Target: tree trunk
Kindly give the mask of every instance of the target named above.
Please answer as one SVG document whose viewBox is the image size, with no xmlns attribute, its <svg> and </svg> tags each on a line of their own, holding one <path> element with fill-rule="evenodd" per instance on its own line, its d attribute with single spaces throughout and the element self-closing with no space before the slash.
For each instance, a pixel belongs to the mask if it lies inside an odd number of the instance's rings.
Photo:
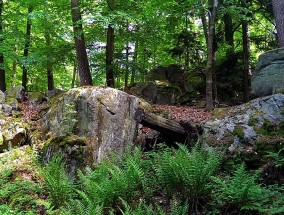
<svg viewBox="0 0 284 215">
<path fill-rule="evenodd" d="M 5 73 L 4 56 L 2 52 L 0 54 L 0 90 L 4 92 L 6 91 L 6 82 Z M 3 0 L 0 0 L 0 44 L 2 44 L 4 39 L 3 36 L 3 23 L 2 19 L 3 11 Z"/>
<path fill-rule="evenodd" d="M 127 43 L 126 52 L 126 67 L 125 76 L 125 80 L 124 89 L 126 90 L 128 85 L 129 73 L 129 54 L 130 56 L 129 51 L 130 49 L 129 44 L 129 43 Z"/>
<path fill-rule="evenodd" d="M 48 91 L 54 90 L 54 85 L 53 68 L 53 63 L 50 57 L 48 55 L 47 57 L 47 77 L 48 87 Z M 46 31 L 45 34 L 46 44 L 48 48 L 48 50 L 50 50 L 51 42 L 51 40 L 49 32 Z"/>
<path fill-rule="evenodd" d="M 22 86 L 23 86 L 26 91 L 27 89 L 27 81 L 28 83 L 27 74 L 27 60 L 29 51 L 31 36 L 31 30 L 32 24 L 30 18 L 27 18 L 26 32 L 26 36 L 24 50 L 24 59 L 25 61 L 23 66 L 22 81 Z M 28 16 L 31 12 L 32 14 L 33 8 L 31 6 L 29 6 L 28 11 Z"/>
<path fill-rule="evenodd" d="M 206 80 L 206 109 L 208 110 L 212 110 L 213 108 L 213 92 L 212 87 L 213 79 L 212 81 L 213 65 L 213 60 L 214 56 L 213 52 L 214 32 L 216 16 L 217 14 L 218 0 L 212 0 L 213 2 L 211 15 L 209 19 L 209 25 L 208 42 L 207 57 L 207 61 L 205 70 Z"/>
<path fill-rule="evenodd" d="M 202 10 L 201 17 L 202 24 L 203 28 L 204 35 L 206 40 L 206 44 L 208 45 L 208 27 L 206 18 L 206 14 L 205 14 L 204 10 Z"/>
<path fill-rule="evenodd" d="M 114 87 L 114 27 L 110 24 L 108 25 L 107 36 L 106 54 L 106 82 L 108 87 Z"/>
<path fill-rule="evenodd" d="M 135 81 L 135 73 L 138 62 L 137 63 L 138 57 L 138 45 L 139 45 L 138 41 L 135 42 L 134 53 L 133 60 L 134 68 L 132 68 L 131 75 L 131 85 L 133 85 Z"/>
<path fill-rule="evenodd" d="M 243 49 L 243 58 L 244 62 L 243 77 L 243 86 L 244 102 L 248 102 L 249 100 L 249 39 L 248 22 L 245 20 L 243 20 L 242 23 L 242 31 Z"/>
<path fill-rule="evenodd" d="M 185 59 L 184 64 L 185 62 L 184 66 L 186 72 L 187 71 L 189 70 L 189 62 L 190 64 L 189 53 L 190 49 L 189 44 L 188 26 L 189 25 L 188 21 L 189 22 L 187 15 L 187 14 L 186 12 L 185 23 L 186 23 L 185 28 L 185 36 L 184 40 L 185 48 Z"/>
<path fill-rule="evenodd" d="M 273 11 L 276 23 L 277 36 L 279 45 L 280 47 L 284 47 L 284 11 L 284 1 L 282 0 L 272 0 Z"/>
<path fill-rule="evenodd" d="M 72 79 L 71 88 L 74 88 L 75 87 L 77 72 L 77 63 L 75 60 L 73 67 L 73 74 Z"/>
<path fill-rule="evenodd" d="M 86 50 L 85 41 L 83 30 L 80 6 L 79 0 L 71 0 L 71 11 L 73 26 L 74 37 L 75 43 L 76 54 L 77 58 L 79 75 L 80 79 L 80 84 L 81 86 L 92 85 L 92 78 L 89 66 L 89 64 Z"/>
<path fill-rule="evenodd" d="M 235 63 L 234 62 L 234 54 L 235 56 L 234 49 L 234 35 L 232 18 L 230 14 L 226 13 L 223 18 L 225 26 L 225 40 L 227 44 L 228 45 L 229 45 L 228 49 L 226 50 L 226 54 L 227 62 L 226 66 L 229 73 L 232 73 L 234 68 Z"/>
<path fill-rule="evenodd" d="M 18 44 L 17 46 L 18 42 L 18 39 L 15 40 L 14 54 L 15 56 L 13 62 L 13 74 L 12 83 L 12 87 L 15 87 L 16 85 L 17 69 L 17 64 L 18 48 Z"/>
</svg>

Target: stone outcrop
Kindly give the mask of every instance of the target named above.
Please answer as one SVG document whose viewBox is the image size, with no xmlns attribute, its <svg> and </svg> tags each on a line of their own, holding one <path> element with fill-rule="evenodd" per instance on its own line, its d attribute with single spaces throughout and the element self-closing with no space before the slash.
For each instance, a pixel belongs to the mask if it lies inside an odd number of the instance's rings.
<svg viewBox="0 0 284 215">
<path fill-rule="evenodd" d="M 27 94 L 27 98 L 30 105 L 36 105 L 44 103 L 42 102 L 47 102 L 47 100 L 48 100 L 46 96 L 40 92 L 28 92 Z"/>
<path fill-rule="evenodd" d="M 95 162 L 99 162 L 104 158 L 114 152 L 121 153 L 127 148 L 132 145 L 135 137 L 137 124 L 134 118 L 135 110 L 143 104 L 138 98 L 121 91 L 111 88 L 87 87 L 70 89 L 69 91 L 50 100 L 50 107 L 40 121 L 44 132 L 51 141 L 46 144 L 43 154 L 44 159 L 47 159 L 59 149 L 65 153 L 74 154 L 83 153 L 84 159 L 89 164 Z M 56 141 L 51 137 L 56 137 Z M 61 138 L 62 142 L 57 140 Z M 76 163 L 78 161 L 69 161 Z"/>
<path fill-rule="evenodd" d="M 20 103 L 24 101 L 26 97 L 25 94 L 25 90 L 23 86 L 18 86 L 10 88 L 9 89 L 5 91 L 5 95 L 8 101 L 8 98 L 12 98 L 17 100 Z"/>
<path fill-rule="evenodd" d="M 16 120 L 12 117 L 8 117 L 6 118 L 0 115 L 0 152 L 3 152 L 4 150 L 8 150 L 9 148 L 24 145 L 30 142 L 31 138 L 29 135 L 28 128 L 27 130 L 28 125 L 22 121 L 18 120 Z"/>
<path fill-rule="evenodd" d="M 266 53 L 260 55 L 257 65 L 252 77 L 251 87 L 253 96 L 258 97 L 260 97 L 274 94 L 275 93 L 280 93 L 284 92 L 284 48 L 279 48 L 281 49 L 276 49 Z"/>
<path fill-rule="evenodd" d="M 0 105 L 5 103 L 5 95 L 0 89 Z"/>
<path fill-rule="evenodd" d="M 272 148 L 276 149 L 279 148 L 284 140 L 284 117 L 283 113 L 284 107 L 284 94 L 275 94 L 273 95 L 256 99 L 242 105 L 225 109 L 215 109 L 215 115 L 220 115 L 213 120 L 207 121 L 204 125 L 204 132 L 203 136 L 206 143 L 211 146 L 224 148 L 224 144 L 230 152 L 241 152 L 251 153 L 251 157 L 260 156 L 267 152 L 266 149 Z"/>
</svg>

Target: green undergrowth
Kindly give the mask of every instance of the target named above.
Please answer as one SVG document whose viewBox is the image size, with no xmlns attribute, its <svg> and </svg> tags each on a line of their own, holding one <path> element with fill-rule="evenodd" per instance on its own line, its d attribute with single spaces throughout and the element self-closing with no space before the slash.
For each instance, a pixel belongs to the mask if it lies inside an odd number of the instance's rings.
<svg viewBox="0 0 284 215">
<path fill-rule="evenodd" d="M 111 214 L 134 215 L 156 214 L 160 215 L 213 214 L 284 214 L 284 187 L 279 179 L 265 183 L 264 170 L 260 169 L 252 171 L 239 161 L 230 160 L 231 165 L 230 169 L 222 167 L 228 162 L 224 155 L 208 148 L 196 147 L 190 149 L 180 144 L 177 149 L 162 146 L 154 151 L 143 153 L 140 149 L 130 150 L 122 156 L 114 155 L 109 159 L 82 170 L 78 170 L 78 174 L 72 178 L 66 171 L 66 162 L 62 154 L 55 155 L 47 165 L 35 163 L 37 155 L 30 148 L 22 149 L 25 153 L 18 149 L 4 156 L 0 156 L 0 214 L 53 214 L 76 215 L 104 215 Z M 283 167 L 283 149 L 276 153 L 271 153 L 266 155 L 274 169 L 281 171 Z M 15 165 L 8 164 L 10 158 L 17 159 L 25 164 Z"/>
</svg>

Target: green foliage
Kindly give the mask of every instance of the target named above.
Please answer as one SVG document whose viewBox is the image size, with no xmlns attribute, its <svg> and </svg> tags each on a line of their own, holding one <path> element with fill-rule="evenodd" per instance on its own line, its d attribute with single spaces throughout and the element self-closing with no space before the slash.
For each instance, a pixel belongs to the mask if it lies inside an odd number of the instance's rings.
<svg viewBox="0 0 284 215">
<path fill-rule="evenodd" d="M 255 213 L 274 214 L 278 214 L 279 210 L 283 212 L 283 206 L 278 203 L 283 201 L 280 193 L 282 192 L 278 188 L 272 187 L 269 189 L 267 189 L 261 185 L 256 182 L 256 177 L 252 175 L 245 171 L 244 165 L 240 165 L 234 173 L 233 176 L 217 177 L 212 177 L 214 182 L 213 197 L 213 203 L 214 207 L 221 208 L 226 208 L 227 211 L 254 211 Z"/>
<path fill-rule="evenodd" d="M 269 153 L 265 156 L 268 158 L 272 160 L 273 160 L 274 163 L 276 167 L 284 167 L 284 148 L 281 149 L 277 152 L 267 152 Z"/>
<path fill-rule="evenodd" d="M 95 167 L 93 172 L 89 167 L 87 170 L 87 174 L 85 175 L 81 172 L 79 172 L 79 176 L 82 187 L 86 190 L 85 194 L 78 190 L 78 194 L 86 200 L 85 203 L 90 198 L 97 204 L 107 207 L 113 206 L 119 203 L 121 198 L 127 201 L 135 200 L 138 196 L 139 189 L 142 185 L 143 177 L 144 173 L 141 164 L 141 152 L 136 150 L 132 157 L 131 154 L 128 155 L 122 160 L 117 164 L 114 162 L 108 162 L 106 161 Z"/>
<path fill-rule="evenodd" d="M 208 185 L 211 176 L 213 176 L 218 169 L 220 160 L 219 157 L 215 152 L 211 150 L 207 152 L 203 149 L 193 148 L 192 152 L 189 152 L 187 148 L 183 145 L 179 145 L 179 150 L 164 150 L 155 160 L 154 164 L 157 177 L 157 182 L 168 195 L 180 195 L 183 199 L 190 198 L 192 201 L 204 195 L 208 194 Z"/>
<path fill-rule="evenodd" d="M 58 208 L 63 205 L 70 199 L 74 196 L 74 189 L 71 178 L 69 177 L 65 171 L 65 163 L 63 160 L 63 156 L 59 154 L 58 154 L 53 157 L 46 167 L 43 168 L 42 172 L 49 195 L 51 203 L 54 208 Z"/>
<path fill-rule="evenodd" d="M 37 206 L 36 202 L 33 195 L 36 195 L 37 193 L 41 193 L 42 187 L 30 181 L 19 178 L 14 179 L 14 174 L 18 174 L 10 170 L 0 172 L 0 210 L 1 214 L 21 214 L 24 210 L 26 212 L 22 214 L 33 214 L 32 209 Z"/>
</svg>

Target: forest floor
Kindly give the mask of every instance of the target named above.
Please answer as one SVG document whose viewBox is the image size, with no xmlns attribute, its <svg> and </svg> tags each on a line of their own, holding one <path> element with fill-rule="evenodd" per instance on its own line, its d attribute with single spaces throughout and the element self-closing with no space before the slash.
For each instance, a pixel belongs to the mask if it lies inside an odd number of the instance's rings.
<svg viewBox="0 0 284 215">
<path fill-rule="evenodd" d="M 153 106 L 153 112 L 161 115 L 168 119 L 173 120 L 178 122 L 182 121 L 186 121 L 194 124 L 203 123 L 205 122 L 212 117 L 212 113 L 207 111 L 203 108 L 191 106 L 181 106 L 161 105 L 156 104 L 154 105 Z"/>
</svg>

